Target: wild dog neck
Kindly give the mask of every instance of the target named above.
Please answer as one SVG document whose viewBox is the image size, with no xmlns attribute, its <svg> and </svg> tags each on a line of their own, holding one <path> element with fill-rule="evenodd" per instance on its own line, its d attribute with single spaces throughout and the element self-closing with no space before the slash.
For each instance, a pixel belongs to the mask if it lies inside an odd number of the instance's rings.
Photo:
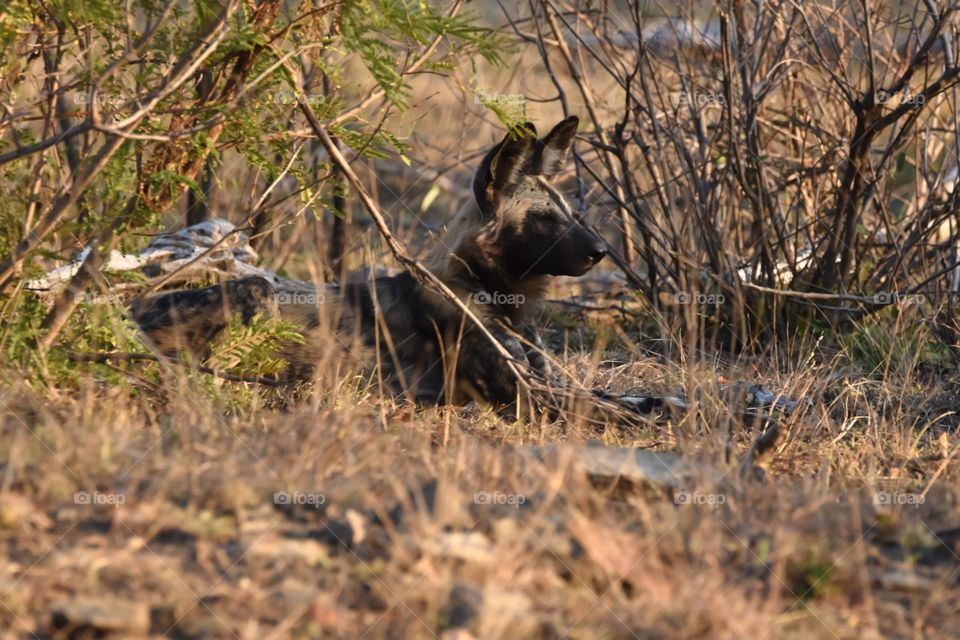
<svg viewBox="0 0 960 640">
<path fill-rule="evenodd" d="M 549 283 L 550 276 L 536 274 L 516 273 L 515 262 L 507 253 L 518 248 L 510 243 L 505 243 L 489 231 L 464 238 L 455 250 L 448 264 L 452 278 L 467 295 L 473 297 L 473 302 L 493 307 L 514 322 L 525 320 L 534 312 Z"/>
<path fill-rule="evenodd" d="M 503 298 L 510 295 L 509 302 L 502 305 L 484 304 L 480 306 L 495 315 L 507 316 L 513 323 L 527 319 L 535 310 L 544 293 L 550 277 L 538 274 L 525 274 L 522 269 L 518 271 L 510 254 L 522 249 L 513 243 L 505 243 L 501 227 L 490 222 L 475 201 L 471 201 L 457 212 L 446 231 L 428 255 L 426 260 L 427 266 L 457 291 L 458 295 L 466 302 L 475 304 L 478 294 L 484 293 Z M 520 298 L 525 302 L 519 305 L 515 304 Z"/>
</svg>

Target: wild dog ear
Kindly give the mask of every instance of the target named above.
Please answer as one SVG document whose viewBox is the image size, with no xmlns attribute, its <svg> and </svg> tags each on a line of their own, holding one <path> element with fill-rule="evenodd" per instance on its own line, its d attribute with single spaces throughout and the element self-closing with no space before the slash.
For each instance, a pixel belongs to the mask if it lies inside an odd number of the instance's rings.
<svg viewBox="0 0 960 640">
<path fill-rule="evenodd" d="M 533 167 L 535 173 L 550 178 L 558 174 L 565 168 L 579 123 L 579 117 L 571 116 L 558 123 L 542 140 L 537 141 Z"/>
<path fill-rule="evenodd" d="M 505 188 L 517 182 L 531 163 L 536 141 L 536 129 L 532 123 L 526 122 L 515 131 L 508 132 L 504 139 L 487 154 L 476 173 L 473 186 L 478 205 L 485 214 L 492 215 L 498 194 Z"/>
<path fill-rule="evenodd" d="M 526 122 L 514 131 L 509 132 L 499 146 L 497 153 L 491 158 L 490 169 L 493 184 L 496 189 L 500 189 L 516 182 L 523 172 L 525 166 L 532 156 L 536 139 L 536 129 L 532 123 Z"/>
</svg>

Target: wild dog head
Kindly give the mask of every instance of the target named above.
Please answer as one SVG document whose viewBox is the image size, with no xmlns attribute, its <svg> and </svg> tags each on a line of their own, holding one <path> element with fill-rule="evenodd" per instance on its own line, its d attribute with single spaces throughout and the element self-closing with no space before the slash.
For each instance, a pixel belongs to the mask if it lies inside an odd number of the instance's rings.
<svg viewBox="0 0 960 640">
<path fill-rule="evenodd" d="M 533 125 L 527 122 L 518 133 L 510 133 L 484 157 L 474 179 L 474 194 L 481 213 L 482 229 L 477 241 L 486 252 L 495 254 L 500 267 L 511 280 L 520 281 L 528 277 L 559 275 L 581 275 L 590 269 L 606 255 L 606 246 L 602 239 L 575 219 L 562 195 L 551 184 L 566 167 L 578 125 L 578 117 L 572 116 L 558 123 L 545 137 L 538 139 Z"/>
</svg>

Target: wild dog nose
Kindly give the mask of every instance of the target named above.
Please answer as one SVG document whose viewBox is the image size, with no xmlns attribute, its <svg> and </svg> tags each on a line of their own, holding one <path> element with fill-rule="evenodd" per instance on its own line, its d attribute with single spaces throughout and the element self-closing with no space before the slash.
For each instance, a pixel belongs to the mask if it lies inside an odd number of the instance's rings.
<svg viewBox="0 0 960 640">
<path fill-rule="evenodd" d="M 590 251 L 589 256 L 589 260 L 594 264 L 600 262 L 607 254 L 607 249 L 606 245 L 600 242 L 596 242 L 593 246 Z"/>
</svg>

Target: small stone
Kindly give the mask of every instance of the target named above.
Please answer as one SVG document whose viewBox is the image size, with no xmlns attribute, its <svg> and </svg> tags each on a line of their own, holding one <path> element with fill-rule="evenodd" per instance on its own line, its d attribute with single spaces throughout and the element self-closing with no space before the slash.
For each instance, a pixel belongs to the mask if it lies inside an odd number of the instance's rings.
<svg viewBox="0 0 960 640">
<path fill-rule="evenodd" d="M 484 565 L 494 563 L 495 557 L 492 542 L 483 534 L 476 531 L 470 532 L 460 532 L 444 533 L 424 543 L 424 549 L 438 556 L 453 558 L 467 562 Z"/>
<path fill-rule="evenodd" d="M 292 559 L 310 566 L 323 565 L 329 563 L 329 556 L 327 548 L 315 540 L 309 539 L 284 538 L 271 536 L 267 536 L 253 543 L 248 552 L 251 556 L 270 559 Z"/>
<path fill-rule="evenodd" d="M 928 579 L 913 572 L 902 570 L 894 570 L 883 573 L 879 578 L 880 583 L 883 588 L 888 590 L 915 593 L 928 593 L 934 589 L 935 583 Z"/>
<path fill-rule="evenodd" d="M 148 632 L 150 625 L 150 612 L 147 603 L 134 603 L 113 599 L 78 598 L 74 600 L 60 603 L 52 611 L 51 623 L 55 629 L 72 633 L 113 633 L 142 634 Z"/>
</svg>

